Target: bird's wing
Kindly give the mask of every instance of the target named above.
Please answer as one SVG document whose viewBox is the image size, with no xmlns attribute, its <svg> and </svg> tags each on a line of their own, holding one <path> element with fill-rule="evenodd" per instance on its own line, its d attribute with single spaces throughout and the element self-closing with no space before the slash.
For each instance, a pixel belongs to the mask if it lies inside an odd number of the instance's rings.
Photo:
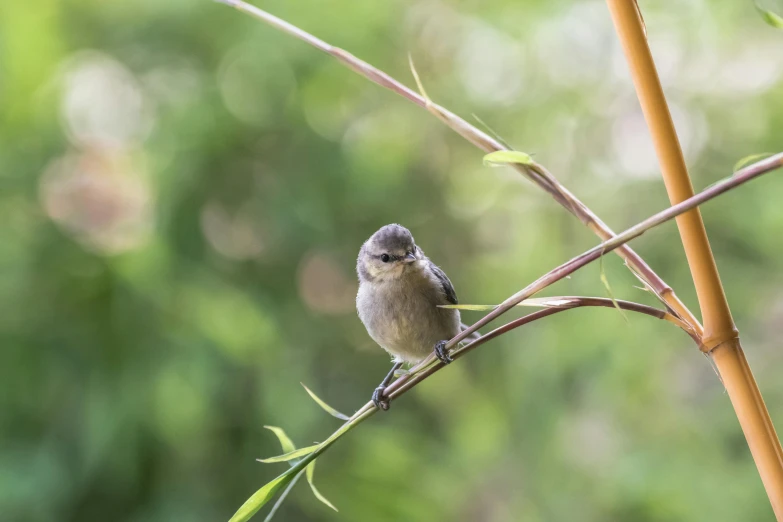
<svg viewBox="0 0 783 522">
<path fill-rule="evenodd" d="M 438 280 L 441 285 L 447 301 L 452 304 L 458 304 L 457 295 L 451 282 L 444 272 L 437 266 L 430 262 L 429 266 L 432 272 Z"/>
</svg>

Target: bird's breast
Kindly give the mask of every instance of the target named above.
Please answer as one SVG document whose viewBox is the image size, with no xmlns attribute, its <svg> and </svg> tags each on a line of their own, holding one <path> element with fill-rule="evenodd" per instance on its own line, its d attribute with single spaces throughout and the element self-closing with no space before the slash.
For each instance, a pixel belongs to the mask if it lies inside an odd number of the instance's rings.
<svg viewBox="0 0 783 522">
<path fill-rule="evenodd" d="M 443 299 L 436 286 L 428 282 L 405 277 L 393 282 L 370 283 L 362 282 L 357 297 L 357 307 L 360 318 L 365 325 L 371 337 L 382 347 L 400 359 L 410 362 L 416 362 L 431 352 L 435 343 L 442 340 L 451 338 L 459 332 L 460 319 L 458 310 L 437 308 Z"/>
</svg>

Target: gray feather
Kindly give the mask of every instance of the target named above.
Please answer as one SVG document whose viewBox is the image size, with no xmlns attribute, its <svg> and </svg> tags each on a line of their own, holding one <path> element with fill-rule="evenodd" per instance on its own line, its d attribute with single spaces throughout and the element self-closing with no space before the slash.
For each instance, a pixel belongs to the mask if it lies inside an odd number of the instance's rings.
<svg viewBox="0 0 783 522">
<path fill-rule="evenodd" d="M 454 288 L 451 282 L 444 272 L 436 265 L 430 262 L 429 267 L 431 271 L 439 281 L 448 302 L 455 305 L 458 304 L 458 299 Z"/>
<path fill-rule="evenodd" d="M 443 271 L 431 262 L 416 245 L 410 232 L 400 225 L 387 225 L 375 233 L 363 246 L 357 260 L 357 271 L 360 283 L 356 301 L 358 314 L 371 337 L 398 361 L 416 363 L 432 352 L 437 342 L 453 338 L 461 331 L 459 310 L 439 308 L 439 305 L 457 304 L 457 295 L 451 282 Z"/>
</svg>

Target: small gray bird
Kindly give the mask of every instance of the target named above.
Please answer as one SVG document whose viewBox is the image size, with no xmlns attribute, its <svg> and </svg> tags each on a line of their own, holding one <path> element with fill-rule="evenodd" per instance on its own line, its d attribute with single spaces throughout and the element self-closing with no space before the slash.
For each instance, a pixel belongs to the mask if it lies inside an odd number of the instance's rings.
<svg viewBox="0 0 783 522">
<path fill-rule="evenodd" d="M 409 230 L 399 224 L 390 224 L 381 228 L 364 243 L 359 253 L 357 264 L 359 287 L 356 301 L 358 314 L 371 337 L 393 357 L 394 366 L 373 394 L 372 400 L 378 408 L 385 410 L 389 409 L 389 402 L 383 392 L 396 371 L 405 363 L 414 364 L 422 360 L 434 350 L 438 358 L 447 365 L 452 360 L 444 347 L 447 341 L 459 333 L 462 328 L 459 310 L 439 308 L 438 305 L 458 304 L 458 300 L 452 284 L 444 272 L 429 260 L 416 244 Z"/>
</svg>

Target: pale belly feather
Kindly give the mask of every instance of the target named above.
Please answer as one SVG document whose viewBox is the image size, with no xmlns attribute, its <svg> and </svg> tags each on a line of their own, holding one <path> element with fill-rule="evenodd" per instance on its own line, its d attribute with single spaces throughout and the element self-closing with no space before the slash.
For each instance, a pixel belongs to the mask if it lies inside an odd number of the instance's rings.
<svg viewBox="0 0 783 522">
<path fill-rule="evenodd" d="M 437 341 L 450 339 L 460 331 L 460 316 L 458 310 L 437 308 L 437 305 L 448 304 L 436 285 L 428 284 L 405 284 L 397 281 L 370 284 L 361 283 L 357 297 L 357 306 L 360 318 L 365 325 L 371 337 L 397 360 L 412 363 L 416 363 L 432 352 Z"/>
</svg>

